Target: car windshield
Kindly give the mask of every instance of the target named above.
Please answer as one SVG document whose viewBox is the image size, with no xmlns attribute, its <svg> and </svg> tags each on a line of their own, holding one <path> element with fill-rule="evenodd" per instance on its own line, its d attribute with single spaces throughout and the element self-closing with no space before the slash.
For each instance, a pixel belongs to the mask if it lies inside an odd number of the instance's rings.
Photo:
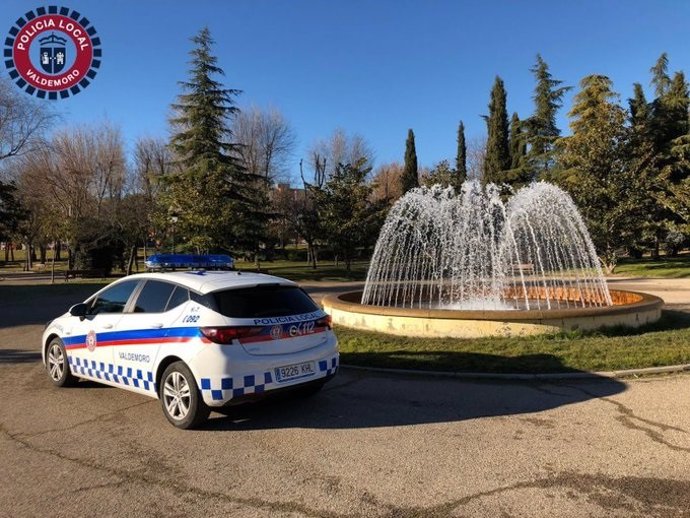
<svg viewBox="0 0 690 518">
<path fill-rule="evenodd" d="M 216 310 L 223 315 L 232 318 L 246 318 L 275 317 L 308 313 L 320 309 L 313 300 L 301 289 L 295 286 L 267 285 L 260 285 L 255 287 L 235 289 L 214 292 L 208 295 L 215 301 Z"/>
</svg>

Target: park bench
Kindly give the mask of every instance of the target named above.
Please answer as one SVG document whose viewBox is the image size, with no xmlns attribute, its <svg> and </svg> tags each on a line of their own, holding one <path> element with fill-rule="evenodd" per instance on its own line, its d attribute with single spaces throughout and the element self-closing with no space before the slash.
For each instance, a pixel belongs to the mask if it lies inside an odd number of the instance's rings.
<svg viewBox="0 0 690 518">
<path fill-rule="evenodd" d="M 64 273 L 65 282 L 66 281 L 71 278 L 75 278 L 79 277 L 84 278 L 101 278 L 105 277 L 105 272 L 101 269 L 73 269 L 71 270 L 66 270 Z"/>
<path fill-rule="evenodd" d="M 511 273 L 514 275 L 518 275 L 521 273 L 524 275 L 530 275 L 534 274 L 534 265 L 530 263 L 523 264 L 515 264 L 511 265 Z"/>
</svg>

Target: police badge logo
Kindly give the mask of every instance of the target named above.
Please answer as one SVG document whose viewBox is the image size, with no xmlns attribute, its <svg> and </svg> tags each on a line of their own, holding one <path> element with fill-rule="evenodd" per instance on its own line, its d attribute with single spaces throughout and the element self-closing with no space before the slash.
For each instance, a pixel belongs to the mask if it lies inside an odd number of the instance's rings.
<svg viewBox="0 0 690 518">
<path fill-rule="evenodd" d="M 96 349 L 97 345 L 97 336 L 95 332 L 96 331 L 90 330 L 86 336 L 86 340 L 85 341 L 87 349 L 91 352 L 92 352 Z"/>
<path fill-rule="evenodd" d="M 77 11 L 62 7 L 50 6 L 38 8 L 17 19 L 5 41 L 4 55 L 5 65 L 12 80 L 29 94 L 52 100 L 66 98 L 79 92 L 88 86 L 95 77 L 101 63 L 102 52 L 100 46 L 101 42 L 89 20 Z"/>
<path fill-rule="evenodd" d="M 280 339 L 282 336 L 282 325 L 276 325 L 271 328 L 270 333 L 271 338 L 275 340 Z"/>
</svg>

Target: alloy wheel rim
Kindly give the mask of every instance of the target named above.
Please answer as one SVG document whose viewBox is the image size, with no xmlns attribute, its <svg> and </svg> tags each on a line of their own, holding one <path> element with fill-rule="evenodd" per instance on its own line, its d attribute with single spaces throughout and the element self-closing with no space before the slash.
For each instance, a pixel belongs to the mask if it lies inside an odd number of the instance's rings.
<svg viewBox="0 0 690 518">
<path fill-rule="evenodd" d="M 163 389 L 164 405 L 170 417 L 176 420 L 181 420 L 185 418 L 189 412 L 191 401 L 191 390 L 188 382 L 182 373 L 175 371 L 168 375 L 164 383 Z"/>
<path fill-rule="evenodd" d="M 52 344 L 48 356 L 48 367 L 50 376 L 54 381 L 58 381 L 62 378 L 65 368 L 65 356 L 58 344 Z"/>
</svg>

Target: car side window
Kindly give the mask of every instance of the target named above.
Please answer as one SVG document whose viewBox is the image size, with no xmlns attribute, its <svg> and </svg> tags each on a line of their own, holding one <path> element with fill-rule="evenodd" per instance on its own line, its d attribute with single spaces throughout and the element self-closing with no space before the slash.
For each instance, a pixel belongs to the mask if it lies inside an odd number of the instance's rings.
<svg viewBox="0 0 690 518">
<path fill-rule="evenodd" d="M 166 310 L 166 306 L 171 295 L 175 289 L 175 285 L 163 281 L 153 280 L 147 280 L 139 294 L 134 305 L 133 312 L 138 313 L 161 313 Z"/>
<path fill-rule="evenodd" d="M 189 291 L 188 289 L 177 286 L 172 294 L 169 299 L 167 304 L 166 311 L 170 310 L 188 301 L 189 299 Z"/>
<path fill-rule="evenodd" d="M 132 280 L 118 283 L 107 289 L 98 295 L 93 301 L 88 312 L 89 316 L 103 313 L 122 313 L 132 293 L 138 284 L 139 280 Z"/>
</svg>

